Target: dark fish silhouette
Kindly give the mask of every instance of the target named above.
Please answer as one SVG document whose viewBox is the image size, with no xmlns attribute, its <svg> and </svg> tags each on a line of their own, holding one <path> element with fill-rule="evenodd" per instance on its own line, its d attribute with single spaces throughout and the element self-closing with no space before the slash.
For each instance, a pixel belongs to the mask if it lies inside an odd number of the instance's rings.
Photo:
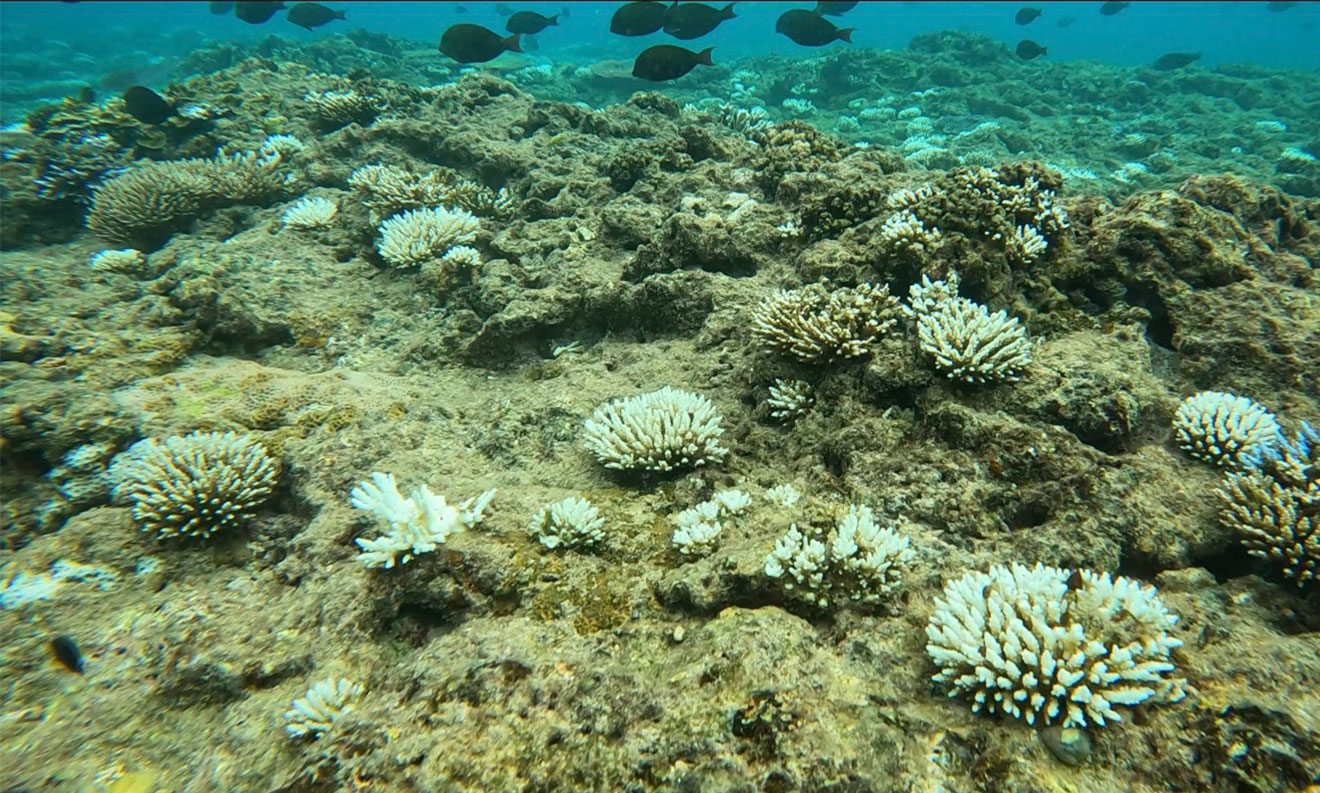
<svg viewBox="0 0 1320 793">
<path fill-rule="evenodd" d="M 1186 66 L 1201 58 L 1201 52 L 1194 53 L 1171 53 L 1163 55 L 1156 60 L 1151 64 L 1152 68 L 1162 71 L 1172 71 Z"/>
<path fill-rule="evenodd" d="M 706 35 L 715 29 L 721 22 L 736 16 L 733 10 L 735 4 L 730 2 L 722 10 L 699 3 L 682 3 L 669 7 L 665 12 L 663 28 L 665 33 L 682 40 L 690 40 Z"/>
<path fill-rule="evenodd" d="M 316 3 L 304 2 L 296 5 L 290 9 L 286 17 L 289 22 L 311 31 L 315 28 L 336 20 L 346 20 L 345 12 L 341 10 L 334 10 Z"/>
<path fill-rule="evenodd" d="M 501 16 L 508 16 L 513 14 L 515 12 L 507 5 L 502 3 L 498 3 L 493 7 L 496 13 Z"/>
<path fill-rule="evenodd" d="M 792 9 L 781 14 L 776 23 L 776 32 L 783 34 L 799 45 L 808 46 L 823 46 L 838 39 L 850 43 L 854 28 L 839 28 L 829 21 L 814 13 L 800 9 Z"/>
<path fill-rule="evenodd" d="M 636 59 L 633 70 L 633 76 L 643 79 L 657 82 L 676 79 L 685 75 L 698 65 L 712 66 L 711 53 L 715 47 L 709 47 L 697 53 L 674 45 L 656 45 L 645 50 Z"/>
<path fill-rule="evenodd" d="M 1297 5 L 1297 2 L 1280 2 L 1275 1 L 1267 3 L 1267 9 L 1272 12 L 1280 12 L 1285 11 Z"/>
<path fill-rule="evenodd" d="M 656 32 L 663 27 L 668 7 L 661 2 L 630 2 L 617 9 L 611 18 L 610 31 L 615 34 L 625 36 L 640 36 Z"/>
<path fill-rule="evenodd" d="M 1064 28 L 1071 26 L 1076 20 L 1076 18 L 1071 16 L 1065 16 L 1058 20 L 1055 27 Z"/>
<path fill-rule="evenodd" d="M 839 16 L 851 10 L 858 5 L 858 2 L 825 2 L 821 1 L 816 3 L 813 13 L 820 15 Z"/>
<path fill-rule="evenodd" d="M 1029 24 L 1042 15 L 1042 9 L 1036 8 L 1024 7 L 1018 11 L 1014 18 L 1017 25 L 1025 25 Z"/>
<path fill-rule="evenodd" d="M 126 110 L 129 114 L 142 123 L 154 125 L 162 123 L 173 114 L 173 107 L 158 94 L 154 91 L 146 87 L 138 85 L 129 88 L 123 95 Z"/>
<path fill-rule="evenodd" d="M 543 16 L 533 11 L 520 11 L 508 17 L 505 28 L 508 32 L 519 34 L 535 34 L 550 26 L 558 26 L 558 14 L 548 17 Z"/>
<path fill-rule="evenodd" d="M 267 21 L 279 10 L 285 8 L 285 4 L 279 0 L 272 2 L 234 2 L 234 12 L 236 17 L 250 24 L 261 24 Z"/>
<path fill-rule="evenodd" d="M 85 660 L 75 640 L 67 635 L 61 635 L 52 640 L 50 644 L 53 655 L 58 662 L 71 671 L 80 674 L 84 674 Z"/>
<path fill-rule="evenodd" d="M 1098 11 L 1102 15 L 1110 16 L 1119 13 L 1131 4 L 1128 2 L 1104 2 Z"/>
<path fill-rule="evenodd" d="M 1047 53 L 1047 49 L 1030 40 L 1022 40 L 1016 47 L 1015 52 L 1022 60 L 1030 60 Z"/>
<path fill-rule="evenodd" d="M 234 2 L 210 2 L 209 7 L 210 13 L 214 15 L 224 15 L 230 13 L 234 7 Z"/>
<path fill-rule="evenodd" d="M 477 63 L 489 61 L 506 51 L 521 52 L 518 33 L 505 39 L 495 32 L 474 24 L 460 23 L 452 26 L 443 33 L 439 46 L 439 51 L 460 63 Z"/>
<path fill-rule="evenodd" d="M 463 5 L 455 4 L 452 9 L 455 13 L 462 14 L 468 13 L 468 8 Z"/>
</svg>

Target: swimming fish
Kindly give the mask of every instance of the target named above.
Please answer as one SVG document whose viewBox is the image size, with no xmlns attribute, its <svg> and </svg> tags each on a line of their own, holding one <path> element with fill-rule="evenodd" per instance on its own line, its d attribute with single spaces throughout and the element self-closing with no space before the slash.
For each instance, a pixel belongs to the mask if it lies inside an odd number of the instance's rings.
<svg viewBox="0 0 1320 793">
<path fill-rule="evenodd" d="M 236 17 L 250 24 L 261 24 L 267 21 L 279 10 L 285 8 L 285 4 L 279 0 L 272 2 L 234 2 L 234 12 Z"/>
<path fill-rule="evenodd" d="M 521 52 L 518 33 L 505 39 L 496 33 L 478 25 L 462 23 L 449 27 L 442 36 L 439 45 L 439 51 L 461 63 L 477 63 L 489 61 L 506 51 Z"/>
<path fill-rule="evenodd" d="M 520 34 L 534 34 L 540 32 L 548 26 L 558 26 L 558 14 L 548 17 L 544 16 L 532 11 L 520 11 L 509 16 L 505 27 L 508 32 Z"/>
<path fill-rule="evenodd" d="M 1172 71 L 1186 66 L 1201 58 L 1201 52 L 1194 53 L 1171 53 L 1163 55 L 1156 60 L 1151 64 L 1152 68 L 1162 71 Z"/>
<path fill-rule="evenodd" d="M 209 7 L 210 13 L 214 15 L 224 15 L 233 10 L 234 2 L 210 2 Z"/>
<path fill-rule="evenodd" d="M 722 10 L 699 3 L 691 2 L 673 5 L 665 11 L 663 28 L 664 32 L 681 40 L 695 39 L 711 32 L 722 22 L 736 16 L 733 10 L 734 3 L 728 3 Z"/>
<path fill-rule="evenodd" d="M 851 10 L 858 5 L 858 2 L 825 2 L 821 1 L 816 3 L 816 7 L 812 11 L 816 14 L 820 15 L 839 16 Z"/>
<path fill-rule="evenodd" d="M 1047 53 L 1047 49 L 1030 40 L 1022 40 L 1016 47 L 1015 52 L 1022 60 L 1030 60 Z"/>
<path fill-rule="evenodd" d="M 841 40 L 850 43 L 854 28 L 839 28 L 821 16 L 802 9 L 792 9 L 781 14 L 776 23 L 776 32 L 783 34 L 799 45 L 808 46 L 822 46 L 837 40 Z"/>
<path fill-rule="evenodd" d="M 1099 9 L 1099 14 L 1108 16 L 1117 14 L 1129 6 L 1130 2 L 1104 2 Z"/>
<path fill-rule="evenodd" d="M 1014 18 L 1017 25 L 1025 25 L 1029 24 L 1042 15 L 1042 9 L 1037 8 L 1023 7 L 1018 11 Z"/>
<path fill-rule="evenodd" d="M 1059 19 L 1056 23 L 1056 27 L 1061 28 L 1065 28 L 1070 26 L 1076 22 L 1076 18 L 1071 16 L 1066 16 Z"/>
<path fill-rule="evenodd" d="M 129 88 L 123 95 L 126 111 L 140 122 L 154 125 L 162 123 L 173 114 L 173 109 L 170 104 L 154 91 L 144 86 L 137 85 Z"/>
<path fill-rule="evenodd" d="M 1283 2 L 1274 1 L 1266 3 L 1267 9 L 1272 12 L 1280 12 L 1285 11 L 1297 5 L 1297 2 Z"/>
<path fill-rule="evenodd" d="M 633 76 L 643 79 L 656 82 L 676 79 L 685 75 L 698 65 L 712 66 L 711 53 L 715 47 L 709 47 L 697 53 L 674 45 L 656 45 L 645 50 L 636 59 L 633 70 Z"/>
<path fill-rule="evenodd" d="M 75 640 L 67 635 L 61 635 L 51 641 L 50 646 L 55 659 L 66 668 L 73 672 L 80 674 L 84 674 L 85 660 Z"/>
<path fill-rule="evenodd" d="M 618 8 L 611 18 L 610 31 L 615 34 L 625 36 L 640 36 L 656 32 L 662 28 L 668 8 L 663 2 L 630 2 Z"/>
<path fill-rule="evenodd" d="M 302 2 L 290 9 L 286 17 L 289 22 L 311 31 L 315 28 L 336 20 L 346 20 L 345 12 L 341 10 L 334 10 L 320 4 L 309 2 Z"/>
</svg>

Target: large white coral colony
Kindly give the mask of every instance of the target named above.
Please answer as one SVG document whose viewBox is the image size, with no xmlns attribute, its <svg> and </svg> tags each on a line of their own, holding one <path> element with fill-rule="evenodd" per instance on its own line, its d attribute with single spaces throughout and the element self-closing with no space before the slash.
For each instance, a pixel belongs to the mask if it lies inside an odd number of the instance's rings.
<svg viewBox="0 0 1320 793">
<path fill-rule="evenodd" d="M 1002 712 L 1029 723 L 1062 724 L 1066 727 L 1100 725 L 1123 719 L 1118 709 L 1148 702 L 1172 702 L 1184 697 L 1183 680 L 1168 676 L 1175 668 L 1169 652 L 1183 643 L 1170 635 L 1177 622 L 1153 589 L 1133 580 L 1104 573 L 1015 564 L 1011 567 L 996 565 L 987 572 L 971 572 L 947 585 L 927 625 L 928 653 L 939 670 L 933 680 L 949 686 L 949 696 L 969 696 L 973 711 Z"/>
<path fill-rule="evenodd" d="M 1281 429 L 1274 415 L 1251 399 L 1223 392 L 1203 391 L 1186 398 L 1176 410 L 1172 425 L 1179 446 L 1194 458 L 1222 466 L 1237 468 L 1260 446 L 1272 446 L 1279 440 Z"/>
<path fill-rule="evenodd" d="M 723 432 L 720 417 L 712 402 L 706 397 L 680 389 L 665 387 L 653 392 L 614 400 L 598 407 L 585 424 L 584 445 L 607 469 L 669 471 L 686 467 L 695 467 L 722 460 L 728 452 L 719 442 Z"/>
<path fill-rule="evenodd" d="M 386 521 L 391 529 L 387 535 L 374 539 L 356 538 L 356 542 L 363 551 L 355 558 L 367 567 L 389 567 L 407 562 L 418 554 L 432 552 L 452 535 L 461 532 L 478 524 L 496 491 L 489 490 L 456 506 L 447 504 L 443 495 L 434 494 L 424 485 L 414 489 L 408 499 L 402 496 L 392 474 L 372 473 L 370 482 L 360 482 L 350 493 L 351 502 L 356 508 L 369 512 Z"/>
</svg>

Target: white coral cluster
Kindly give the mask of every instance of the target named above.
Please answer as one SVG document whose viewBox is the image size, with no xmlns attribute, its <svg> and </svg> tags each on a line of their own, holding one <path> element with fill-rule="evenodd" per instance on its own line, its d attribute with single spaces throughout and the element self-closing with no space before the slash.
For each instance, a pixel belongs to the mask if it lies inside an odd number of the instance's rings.
<svg viewBox="0 0 1320 793">
<path fill-rule="evenodd" d="M 956 274 L 951 274 L 949 283 L 933 281 L 923 275 L 923 282 L 911 286 L 908 312 L 915 318 L 920 349 L 932 357 L 937 368 L 950 378 L 972 383 L 1018 380 L 1031 359 L 1031 344 L 1016 318 L 1009 318 L 1004 310 L 992 313 L 984 306 L 956 295 Z"/>
<path fill-rule="evenodd" d="M 801 497 L 801 493 L 791 484 L 787 483 L 783 483 L 773 487 L 766 491 L 765 495 L 767 499 L 773 503 L 786 508 L 790 508 L 796 505 Z"/>
<path fill-rule="evenodd" d="M 805 416 L 814 404 L 814 397 L 811 385 L 805 381 L 794 379 L 788 381 L 777 377 L 769 389 L 769 395 L 765 404 L 770 408 L 769 415 L 778 421 L 790 424 Z"/>
<path fill-rule="evenodd" d="M 1047 249 L 1048 245 L 1047 241 L 1033 225 L 1018 225 L 1006 241 L 1006 247 L 1011 257 L 1023 264 L 1032 262 Z"/>
<path fill-rule="evenodd" d="M 444 496 L 433 493 L 424 485 L 414 489 L 407 499 L 402 495 L 392 474 L 371 473 L 371 482 L 362 481 L 351 490 L 350 501 L 354 507 L 372 514 L 389 523 L 389 534 L 373 539 L 358 538 L 354 540 L 362 551 L 355 559 L 369 568 L 382 567 L 387 569 L 407 562 L 417 555 L 434 551 L 451 536 L 477 525 L 496 492 L 493 488 L 456 506 L 448 504 Z"/>
<path fill-rule="evenodd" d="M 143 531 L 155 532 L 159 539 L 178 537 L 209 537 L 212 533 L 243 524 L 272 493 L 279 477 L 279 466 L 253 437 L 234 433 L 196 432 L 187 435 L 141 441 L 115 458 L 107 474 L 114 487 L 114 497 L 131 505 L 133 516 Z"/>
<path fill-rule="evenodd" d="M 303 697 L 293 700 L 291 707 L 284 715 L 286 722 L 285 731 L 295 739 L 310 735 L 315 739 L 330 730 L 335 722 L 354 707 L 365 692 L 363 685 L 344 679 L 331 677 L 317 682 L 307 690 Z"/>
<path fill-rule="evenodd" d="M 1186 398 L 1175 411 L 1172 424 L 1177 444 L 1193 458 L 1221 466 L 1238 469 L 1261 447 L 1268 447 L 1277 443 L 1281 435 L 1281 428 L 1275 416 L 1259 404 L 1248 398 L 1224 392 L 1202 391 Z"/>
<path fill-rule="evenodd" d="M 833 598 L 869 604 L 880 603 L 892 597 L 901 586 L 903 570 L 915 559 L 908 536 L 878 524 L 871 509 L 863 505 L 853 505 L 823 540 L 806 535 L 793 524 L 766 559 L 764 569 L 768 577 L 782 581 L 785 590 L 820 608 L 827 608 Z"/>
<path fill-rule="evenodd" d="M 597 509 L 585 498 L 574 496 L 549 505 L 541 509 L 528 526 L 528 530 L 548 549 L 563 547 L 573 549 L 594 547 L 604 540 L 604 522 Z"/>
<path fill-rule="evenodd" d="M 881 244 L 890 252 L 910 252 L 918 254 L 926 254 L 937 246 L 942 236 L 938 227 L 927 228 L 922 220 L 910 209 L 904 208 L 893 213 L 887 217 L 880 231 Z"/>
<path fill-rule="evenodd" d="M 723 530 L 722 518 L 726 519 L 743 513 L 751 503 L 750 495 L 740 490 L 725 490 L 715 494 L 713 498 L 681 512 L 674 519 L 677 526 L 671 537 L 672 543 L 682 555 L 695 557 L 707 555 L 713 551 Z"/>
<path fill-rule="evenodd" d="M 1000 712 L 1034 725 L 1038 719 L 1047 725 L 1061 722 L 1064 727 L 1100 726 L 1123 719 L 1118 709 L 1148 702 L 1172 702 L 1183 698 L 1185 681 L 1168 676 L 1175 669 L 1169 653 L 1183 643 L 1169 634 L 1177 623 L 1153 588 L 1124 577 L 1111 578 L 1108 573 L 1015 564 L 1010 567 L 996 565 L 987 572 L 973 571 L 947 585 L 927 625 L 927 652 L 939 670 L 932 679 L 949 687 L 949 696 L 969 696 L 973 712 Z"/>
<path fill-rule="evenodd" d="M 672 471 L 680 468 L 697 467 L 722 460 L 729 451 L 719 443 L 723 432 L 721 418 L 712 402 L 704 396 L 670 386 L 653 392 L 613 400 L 596 408 L 585 424 L 584 445 L 604 467 L 621 470 Z"/>
<path fill-rule="evenodd" d="M 406 211 L 385 220 L 379 228 L 381 239 L 378 248 L 380 255 L 393 267 L 413 267 L 446 255 L 458 244 L 470 241 L 475 237 L 480 225 L 477 218 L 465 210 L 432 207 Z"/>
<path fill-rule="evenodd" d="M 309 197 L 305 196 L 284 212 L 282 222 L 285 227 L 303 230 L 321 228 L 328 226 L 336 215 L 338 207 L 334 201 L 320 197 Z"/>
<path fill-rule="evenodd" d="M 310 116 L 326 126 L 339 127 L 355 121 L 366 122 L 370 120 L 387 107 L 384 101 L 349 90 L 324 90 L 308 92 L 302 97 Z"/>
<path fill-rule="evenodd" d="M 886 201 L 888 208 L 896 210 L 913 210 L 920 205 L 931 202 L 941 195 L 940 191 L 929 183 L 915 188 L 901 188 L 889 194 Z"/>
<path fill-rule="evenodd" d="M 1269 445 L 1258 445 L 1239 471 L 1230 472 L 1216 492 L 1221 503 L 1221 519 L 1238 532 L 1250 555 L 1276 563 L 1285 575 L 1301 586 L 1320 577 L 1320 433 L 1304 422 L 1295 437 Z"/>
<path fill-rule="evenodd" d="M 766 348 L 811 363 L 825 363 L 868 355 L 877 340 L 896 323 L 899 303 L 889 293 L 887 286 L 864 283 L 852 288 L 827 289 L 822 283 L 789 290 L 781 289 L 764 299 L 753 312 L 751 332 Z"/>
<path fill-rule="evenodd" d="M 146 264 L 146 257 L 142 252 L 136 249 L 129 248 L 117 250 L 109 249 L 100 251 L 91 258 L 90 267 L 94 270 L 110 272 L 131 273 L 139 270 Z"/>
</svg>

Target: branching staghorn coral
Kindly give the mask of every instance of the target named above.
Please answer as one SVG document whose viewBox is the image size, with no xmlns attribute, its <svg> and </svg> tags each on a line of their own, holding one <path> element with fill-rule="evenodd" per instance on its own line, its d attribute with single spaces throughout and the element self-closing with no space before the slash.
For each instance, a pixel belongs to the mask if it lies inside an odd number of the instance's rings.
<svg viewBox="0 0 1320 793">
<path fill-rule="evenodd" d="M 442 206 L 454 206 L 480 216 L 505 219 L 514 212 L 514 197 L 503 187 L 498 192 L 470 180 L 462 179 L 455 173 L 446 169 L 438 169 L 419 175 L 396 166 L 375 164 L 360 167 L 349 176 L 348 184 L 365 195 L 363 202 L 371 212 L 374 223 L 408 209 Z"/>
<path fill-rule="evenodd" d="M 1220 466 L 1236 468 L 1257 457 L 1261 447 L 1271 447 L 1281 440 L 1281 429 L 1276 418 L 1265 408 L 1251 399 L 1223 392 L 1203 391 L 1188 397 L 1176 409 L 1172 424 L 1177 444 L 1191 457 Z"/>
<path fill-rule="evenodd" d="M 896 324 L 899 302 L 889 294 L 887 285 L 876 286 L 864 283 L 856 287 L 830 290 L 820 283 L 789 290 L 778 290 L 759 304 L 752 316 L 751 333 L 768 349 L 811 363 L 826 363 L 867 355 L 878 338 Z"/>
<path fill-rule="evenodd" d="M 373 539 L 356 538 L 355 542 L 363 550 L 355 558 L 366 567 L 390 568 L 407 562 L 417 555 L 434 551 L 451 536 L 474 526 L 482 520 L 485 510 L 496 493 L 493 489 L 465 501 L 456 507 L 448 504 L 443 495 L 434 494 L 424 485 L 414 489 L 410 497 L 405 498 L 399 491 L 393 474 L 372 473 L 370 482 L 364 481 L 355 486 L 349 496 L 353 506 L 376 516 L 389 524 L 390 530 L 387 535 Z"/>
<path fill-rule="evenodd" d="M 1000 712 L 1029 723 L 1070 727 L 1097 726 L 1123 719 L 1118 709 L 1146 703 L 1175 702 L 1185 696 L 1184 680 L 1168 676 L 1175 668 L 1169 653 L 1183 643 L 1170 635 L 1177 622 L 1153 589 L 1133 580 L 1085 570 L 1074 571 L 1037 564 L 1033 569 L 1016 563 L 1010 567 L 996 565 L 987 572 L 973 571 L 947 585 L 926 627 L 928 653 L 939 670 L 932 679 L 949 687 L 949 696 L 968 696 L 973 712 Z"/>
<path fill-rule="evenodd" d="M 706 397 L 680 389 L 665 387 L 656 391 L 614 400 L 596 408 L 585 424 L 584 445 L 604 467 L 621 470 L 671 471 L 682 468 L 695 467 L 722 460 L 729 451 L 719 443 L 723 432 L 721 419 L 712 402 Z"/>
<path fill-rule="evenodd" d="M 286 211 L 281 218 L 285 227 L 303 230 L 321 228 L 328 226 L 336 215 L 338 207 L 335 202 L 325 198 L 317 197 L 303 197 Z"/>
<path fill-rule="evenodd" d="M 794 523 L 765 560 L 764 571 L 767 576 L 780 582 L 786 592 L 818 608 L 826 608 L 837 598 L 875 605 L 891 598 L 901 586 L 903 569 L 916 557 L 910 549 L 910 538 L 889 527 L 881 527 L 875 520 L 872 510 L 864 505 L 853 505 L 823 540 L 804 534 Z"/>
<path fill-rule="evenodd" d="M 309 115 L 322 129 L 333 130 L 354 122 L 370 124 L 387 106 L 384 102 L 351 90 L 325 90 L 310 92 L 304 95 L 303 100 Z"/>
<path fill-rule="evenodd" d="M 528 531 L 533 535 L 548 549 L 562 548 L 581 549 L 597 546 L 604 538 L 604 522 L 597 509 L 586 498 L 569 497 L 541 509 L 528 526 Z"/>
<path fill-rule="evenodd" d="M 381 239 L 378 248 L 380 255 L 393 267 L 412 267 L 445 256 L 458 244 L 472 240 L 476 235 L 480 224 L 476 217 L 462 209 L 424 208 L 402 212 L 384 221 L 379 228 Z"/>
<path fill-rule="evenodd" d="M 352 709 L 365 693 L 364 686 L 348 680 L 330 677 L 320 681 L 311 686 L 304 695 L 291 703 L 291 709 L 284 714 L 286 722 L 285 731 L 293 738 L 311 737 L 318 738 L 330 729 L 342 715 Z"/>
<path fill-rule="evenodd" d="M 213 158 L 149 163 L 138 165 L 100 185 L 95 192 L 86 222 L 89 229 L 100 238 L 115 244 L 128 244 L 149 250 L 159 246 L 171 233 L 208 210 L 236 203 L 258 202 L 280 195 L 289 177 L 280 168 L 280 154 L 239 153 L 231 155 L 220 154 Z"/>
<path fill-rule="evenodd" d="M 932 357 L 937 368 L 950 378 L 972 383 L 984 383 L 999 380 L 1016 381 L 1031 360 L 1031 345 L 1016 318 L 1009 318 L 1003 310 L 992 314 L 985 306 L 957 296 L 957 273 L 950 273 L 948 281 L 931 281 L 927 276 L 910 288 L 910 297 L 906 313 L 915 318 L 920 349 Z"/>
</svg>

